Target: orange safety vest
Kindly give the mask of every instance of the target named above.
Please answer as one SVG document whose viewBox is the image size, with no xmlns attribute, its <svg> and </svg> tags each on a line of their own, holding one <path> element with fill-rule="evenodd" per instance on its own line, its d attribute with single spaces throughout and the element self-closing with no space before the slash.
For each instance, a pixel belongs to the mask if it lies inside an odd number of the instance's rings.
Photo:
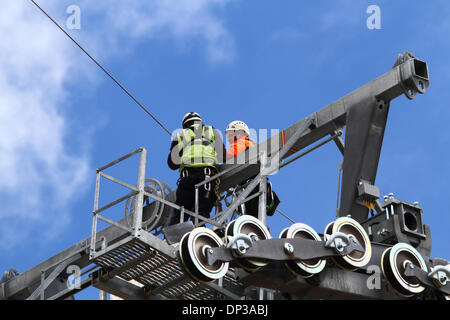
<svg viewBox="0 0 450 320">
<path fill-rule="evenodd" d="M 227 151 L 227 156 L 228 158 L 237 156 L 238 155 L 242 152 L 246 150 L 251 146 L 252 148 L 255 144 L 246 136 L 244 137 L 239 138 L 241 139 L 236 140 L 232 143 L 230 147 Z"/>
</svg>

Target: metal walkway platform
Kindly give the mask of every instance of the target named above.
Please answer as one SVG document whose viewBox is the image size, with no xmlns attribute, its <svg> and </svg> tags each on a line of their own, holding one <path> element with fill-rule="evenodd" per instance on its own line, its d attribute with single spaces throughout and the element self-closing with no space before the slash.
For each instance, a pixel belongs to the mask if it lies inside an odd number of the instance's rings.
<svg viewBox="0 0 450 320">
<path fill-rule="evenodd" d="M 116 245 L 111 247 L 97 255 L 92 262 L 103 268 L 104 278 L 111 279 L 116 276 L 127 281 L 134 280 L 142 284 L 147 295 L 160 295 L 168 299 L 197 300 L 240 299 L 238 293 L 242 285 L 237 282 L 232 275 L 233 269 L 219 282 L 205 283 L 196 281 L 186 274 L 182 268 L 178 256 L 178 245 L 168 245 L 165 241 L 143 231 L 139 240 L 132 235 L 126 238 Z"/>
</svg>

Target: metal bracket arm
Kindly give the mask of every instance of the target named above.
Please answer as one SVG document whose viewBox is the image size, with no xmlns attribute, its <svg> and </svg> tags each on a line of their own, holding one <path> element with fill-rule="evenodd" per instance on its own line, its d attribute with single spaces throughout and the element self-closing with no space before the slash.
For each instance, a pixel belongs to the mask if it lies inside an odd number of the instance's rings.
<svg viewBox="0 0 450 320">
<path fill-rule="evenodd" d="M 409 277 L 414 277 L 418 279 L 421 284 L 425 286 L 439 291 L 447 295 L 450 295 L 450 282 L 445 285 L 441 287 L 436 286 L 433 282 L 432 278 L 429 277 L 429 273 L 428 273 L 420 268 L 415 266 L 411 263 L 407 263 L 405 267 L 405 269 L 404 274 Z"/>
<path fill-rule="evenodd" d="M 299 238 L 294 238 L 290 239 L 274 239 L 260 240 L 253 243 L 251 247 L 247 249 L 245 253 L 239 254 L 239 258 L 247 258 L 266 259 L 274 261 L 299 260 L 305 260 L 330 257 L 344 254 L 348 254 L 355 250 L 361 251 L 362 247 L 358 243 L 345 247 L 349 248 L 342 252 L 338 252 L 332 247 L 326 247 L 324 242 L 314 240 Z M 217 261 L 230 262 L 235 258 L 236 254 L 233 253 L 234 249 L 223 247 L 218 247 L 214 248 L 210 248 L 206 253 L 208 264 L 211 265 Z M 286 250 L 289 246 L 290 250 Z"/>
</svg>

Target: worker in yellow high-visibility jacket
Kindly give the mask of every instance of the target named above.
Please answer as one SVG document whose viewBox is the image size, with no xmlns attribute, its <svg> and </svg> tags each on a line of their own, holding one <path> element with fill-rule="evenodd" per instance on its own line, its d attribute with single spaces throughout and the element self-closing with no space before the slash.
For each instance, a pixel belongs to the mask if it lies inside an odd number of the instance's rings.
<svg viewBox="0 0 450 320">
<path fill-rule="evenodd" d="M 173 170 L 179 169 L 180 173 L 180 177 L 177 183 L 176 200 L 176 204 L 183 207 L 188 210 L 195 211 L 195 185 L 209 178 L 217 173 L 217 164 L 223 162 L 225 158 L 225 149 L 221 135 L 219 131 L 211 126 L 204 125 L 201 116 L 195 112 L 189 112 L 183 117 L 182 124 L 183 130 L 176 135 L 172 141 L 168 161 L 169 167 Z M 211 210 L 217 198 L 214 190 L 217 180 L 203 185 L 199 190 L 199 214 L 204 217 L 208 218 Z M 168 225 L 176 224 L 180 222 L 180 211 L 175 209 L 175 213 L 170 220 Z M 184 221 L 187 221 L 188 216 L 184 215 Z"/>
</svg>

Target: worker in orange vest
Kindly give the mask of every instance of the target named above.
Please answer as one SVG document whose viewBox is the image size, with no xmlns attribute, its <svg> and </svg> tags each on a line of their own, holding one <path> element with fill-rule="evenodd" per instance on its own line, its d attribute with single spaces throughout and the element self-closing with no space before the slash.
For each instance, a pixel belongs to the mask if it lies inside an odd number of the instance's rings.
<svg viewBox="0 0 450 320">
<path fill-rule="evenodd" d="M 226 131 L 226 136 L 228 143 L 229 141 L 230 146 L 227 150 L 227 158 L 231 158 L 236 156 L 250 147 L 254 147 L 254 143 L 249 138 L 250 133 L 248 126 L 244 122 L 240 121 L 233 121 L 227 126 Z"/>
<path fill-rule="evenodd" d="M 249 148 L 255 146 L 255 143 L 249 139 L 250 132 L 248 126 L 242 121 L 237 120 L 230 123 L 226 129 L 226 137 L 230 146 L 227 150 L 226 155 L 227 159 L 235 157 Z M 267 215 L 272 216 L 276 208 L 280 202 L 276 194 L 272 189 L 271 183 L 267 183 L 267 209 L 266 211 Z M 258 198 L 255 198 L 240 206 L 239 212 L 251 215 L 258 218 Z M 259 192 L 259 186 L 251 192 L 249 196 L 255 193 Z M 228 159 L 226 163 L 229 163 Z"/>
</svg>

